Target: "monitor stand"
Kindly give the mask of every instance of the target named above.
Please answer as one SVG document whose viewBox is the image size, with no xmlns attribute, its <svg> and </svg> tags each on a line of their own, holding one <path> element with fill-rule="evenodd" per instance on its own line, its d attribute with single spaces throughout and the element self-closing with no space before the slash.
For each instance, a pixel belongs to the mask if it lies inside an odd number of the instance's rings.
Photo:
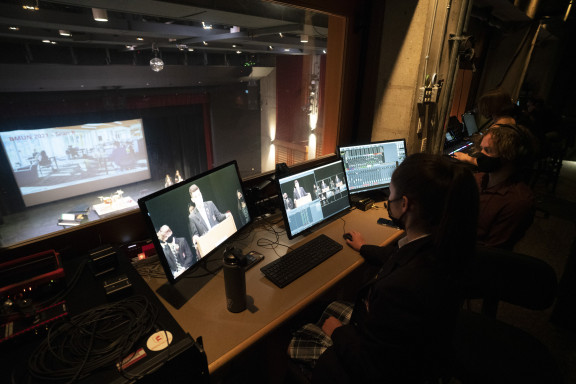
<svg viewBox="0 0 576 384">
<path fill-rule="evenodd" d="M 222 259 L 214 254 L 202 259 L 197 268 L 186 272 L 182 278 L 174 284 L 167 282 L 156 290 L 159 295 L 176 309 L 180 309 L 185 304 L 217 274 L 222 267 Z"/>
<path fill-rule="evenodd" d="M 389 188 L 383 188 L 358 193 L 356 194 L 350 195 L 351 200 L 354 207 L 360 200 L 364 199 L 369 198 L 376 202 L 387 201 L 390 193 Z"/>
</svg>

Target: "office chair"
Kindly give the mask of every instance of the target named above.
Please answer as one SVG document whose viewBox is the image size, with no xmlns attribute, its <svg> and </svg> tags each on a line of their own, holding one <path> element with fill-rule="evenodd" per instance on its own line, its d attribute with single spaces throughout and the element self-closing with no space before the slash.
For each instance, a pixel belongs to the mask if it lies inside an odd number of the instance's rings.
<svg viewBox="0 0 576 384">
<path fill-rule="evenodd" d="M 543 310 L 550 307 L 555 299 L 557 288 L 557 280 L 555 272 L 550 265 L 543 261 L 530 256 L 497 249 L 484 248 L 478 250 L 476 260 L 466 279 L 465 299 L 482 299 L 481 313 L 465 310 L 461 311 L 456 327 L 453 339 L 453 354 L 450 361 L 452 376 L 464 383 L 507 383 L 511 382 L 532 383 L 560 383 L 561 379 L 557 365 L 546 346 L 529 333 L 497 319 L 498 303 L 502 301 L 533 310 Z"/>
</svg>

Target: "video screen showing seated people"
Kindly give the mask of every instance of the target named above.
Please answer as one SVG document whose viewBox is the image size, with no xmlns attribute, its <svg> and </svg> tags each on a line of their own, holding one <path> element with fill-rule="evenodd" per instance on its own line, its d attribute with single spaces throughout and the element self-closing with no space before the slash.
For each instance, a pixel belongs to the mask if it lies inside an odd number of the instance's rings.
<svg viewBox="0 0 576 384">
<path fill-rule="evenodd" d="M 288 236 L 292 237 L 334 215 L 348 208 L 350 204 L 342 161 L 339 161 L 311 169 L 279 179 L 279 185 L 284 207 L 284 212 L 288 225 Z"/>
<path fill-rule="evenodd" d="M 79 195 L 94 191 L 118 186 L 149 179 L 150 175 L 146 144 L 141 119 L 130 120 L 41 129 L 0 132 L 0 137 L 24 202 L 27 207 Z"/>
</svg>

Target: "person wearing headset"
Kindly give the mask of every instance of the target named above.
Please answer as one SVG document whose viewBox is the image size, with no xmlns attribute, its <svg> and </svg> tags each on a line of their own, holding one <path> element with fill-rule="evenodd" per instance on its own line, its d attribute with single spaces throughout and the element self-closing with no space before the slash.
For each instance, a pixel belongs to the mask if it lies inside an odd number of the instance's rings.
<svg viewBox="0 0 576 384">
<path fill-rule="evenodd" d="M 482 246 L 512 249 L 516 242 L 520 240 L 532 222 L 534 213 L 534 194 L 524 180 L 524 170 L 531 167 L 537 146 L 533 137 L 529 131 L 521 126 L 513 124 L 493 124 L 483 136 L 480 145 L 480 152 L 476 158 L 461 152 L 454 153 L 455 159 L 475 165 L 478 171 L 476 177 L 480 192 L 480 212 L 478 226 L 478 244 Z"/>
</svg>

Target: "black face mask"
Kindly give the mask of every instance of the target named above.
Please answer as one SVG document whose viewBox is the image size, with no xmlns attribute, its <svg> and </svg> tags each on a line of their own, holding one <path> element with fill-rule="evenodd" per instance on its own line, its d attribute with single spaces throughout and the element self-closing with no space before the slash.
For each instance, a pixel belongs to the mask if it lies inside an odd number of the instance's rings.
<svg viewBox="0 0 576 384">
<path fill-rule="evenodd" d="M 500 157 L 491 157 L 484 154 L 480 154 L 477 158 L 477 162 L 478 172 L 489 173 L 497 171 L 502 167 L 502 162 Z"/>
<path fill-rule="evenodd" d="M 390 207 L 390 203 L 393 202 L 402 200 L 402 197 L 398 199 L 388 200 L 386 207 L 387 209 L 388 215 L 393 225 L 403 230 L 405 229 L 405 225 L 402 221 L 402 216 L 403 218 L 404 214 L 397 218 L 392 216 L 391 210 Z"/>
</svg>

